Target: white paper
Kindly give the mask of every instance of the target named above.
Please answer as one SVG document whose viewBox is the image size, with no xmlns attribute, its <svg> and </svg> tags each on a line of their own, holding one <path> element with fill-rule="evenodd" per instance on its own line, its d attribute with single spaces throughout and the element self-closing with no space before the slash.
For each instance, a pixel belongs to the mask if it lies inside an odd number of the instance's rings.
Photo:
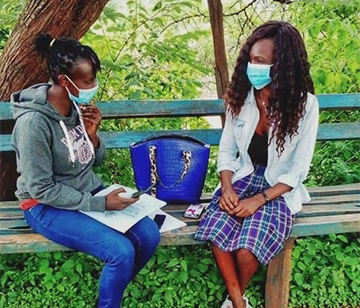
<svg viewBox="0 0 360 308">
<path fill-rule="evenodd" d="M 115 211 L 108 211 L 102 212 L 92 211 L 82 212 L 87 215 L 116 230 L 124 233 L 130 228 L 134 225 L 140 220 L 149 214 L 153 212 L 166 205 L 166 202 L 162 201 L 151 196 L 146 194 L 140 196 L 138 201 L 123 210 Z M 96 194 L 95 196 L 102 196 L 106 195 L 112 191 L 119 188 L 123 187 L 126 191 L 132 193 L 137 191 L 131 188 L 116 184 L 114 184 Z"/>
<path fill-rule="evenodd" d="M 166 213 L 160 209 L 157 210 L 153 212 L 148 215 L 153 220 L 156 214 L 165 215 L 166 217 L 162 226 L 160 230 L 160 233 L 162 233 L 176 229 L 186 226 L 186 223 L 185 223 L 178 219 Z"/>
</svg>

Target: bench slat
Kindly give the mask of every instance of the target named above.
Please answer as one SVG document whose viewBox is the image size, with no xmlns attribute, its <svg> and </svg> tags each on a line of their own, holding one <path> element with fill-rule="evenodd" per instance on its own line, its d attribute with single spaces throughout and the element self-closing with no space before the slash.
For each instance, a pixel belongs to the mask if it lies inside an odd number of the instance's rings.
<svg viewBox="0 0 360 308">
<path fill-rule="evenodd" d="M 359 201 L 359 195 L 353 194 L 355 195 L 346 195 L 326 196 L 318 196 L 312 197 L 311 201 L 305 204 L 303 204 L 304 209 L 305 208 L 312 205 L 317 205 L 317 206 L 321 205 L 346 203 L 358 203 Z"/>
<path fill-rule="evenodd" d="M 204 142 L 211 145 L 218 145 L 221 137 L 222 129 L 200 129 L 196 130 L 174 130 L 152 131 L 129 131 L 107 132 L 100 132 L 100 136 L 102 137 L 107 149 L 111 149 L 128 148 L 133 143 L 152 136 L 158 136 L 164 134 L 177 134 L 191 136 Z M 317 140 L 321 141 L 332 140 L 347 140 L 360 139 L 360 124 L 355 122 L 356 123 L 343 123 L 321 124 L 318 131 Z M 5 134 L 0 136 L 0 151 L 12 151 L 11 140 L 11 135 Z"/>
<path fill-rule="evenodd" d="M 297 218 L 312 217 L 319 216 L 317 217 L 340 215 L 355 213 L 360 213 L 360 200 L 356 203 L 347 203 L 343 204 L 339 203 L 321 206 L 316 205 L 308 206 L 304 207 L 302 211 L 296 215 Z M 0 234 L 17 233 L 22 233 L 27 231 L 28 224 L 25 222 L 22 211 L 19 211 L 14 214 L 6 216 L 2 215 L 0 217 Z M 165 207 L 164 211 L 176 218 L 181 220 L 186 223 L 191 224 L 197 224 L 199 221 L 199 219 L 184 218 L 183 215 L 186 209 L 185 205 L 174 209 Z"/>
<path fill-rule="evenodd" d="M 318 195 L 320 191 L 314 190 L 310 193 L 311 197 L 311 201 L 303 205 L 304 208 L 310 205 L 321 205 L 345 203 L 358 203 L 360 196 L 358 192 L 357 185 L 349 184 L 351 185 L 339 185 L 339 187 L 343 187 L 345 191 L 345 186 L 349 186 L 345 194 L 341 194 L 337 195 L 337 191 L 328 190 L 330 195 Z M 22 214 L 22 212 L 17 201 L 6 201 L 4 202 L 0 202 L 0 217 L 6 217 L 14 214 L 18 212 Z M 168 204 L 165 208 L 170 212 L 174 210 L 185 209 L 188 205 L 186 204 Z M 200 203 L 205 204 L 210 203 L 212 194 L 208 193 L 202 194 Z M 310 188 L 316 188 L 315 186 Z M 349 189 L 352 187 L 354 189 Z"/>
<path fill-rule="evenodd" d="M 314 205 L 342 204 L 350 203 L 354 203 L 359 204 L 359 195 L 355 194 L 347 194 L 345 195 L 323 196 L 312 196 L 311 201 L 303 205 L 303 208 Z M 14 201 L 10 201 L 8 202 L 4 202 L 0 203 L 0 217 L 6 217 L 18 213 L 22 213 L 22 211 L 19 207 L 18 202 Z M 186 209 L 188 205 L 186 204 L 169 204 L 164 208 L 169 212 Z M 208 204 L 211 198 L 202 198 L 200 202 L 202 204 Z M 210 194 L 205 194 L 210 196 Z"/>
<path fill-rule="evenodd" d="M 196 130 L 173 130 L 151 131 L 139 131 L 117 132 L 101 132 L 100 134 L 103 139 L 106 148 L 128 148 L 132 143 L 137 142 L 145 138 L 152 136 L 157 136 L 165 134 L 177 134 L 189 136 L 193 137 L 211 145 L 218 145 L 221 137 L 222 129 L 198 129 Z"/>
<path fill-rule="evenodd" d="M 5 236 L 0 236 L 0 253 L 3 254 L 17 253 L 34 252 L 62 251 L 67 251 L 71 250 L 70 248 L 60 245 L 47 239 L 39 234 L 33 233 L 31 234 L 13 234 Z"/>
<path fill-rule="evenodd" d="M 302 209 L 304 210 L 297 214 L 297 218 L 313 217 L 312 218 L 316 217 L 322 219 L 327 216 L 331 216 L 338 217 L 341 215 L 350 214 L 360 214 L 360 201 L 349 203 L 334 203 L 320 206 L 318 205 L 308 205 Z M 8 214 L 0 218 L 1 225 L 0 226 L 0 234 L 4 235 L 6 234 L 27 233 L 31 233 L 32 231 L 25 221 L 23 217 L 22 213 L 19 209 L 15 216 L 9 214 L 15 212 L 9 212 L 3 211 L 2 214 Z M 183 215 L 188 205 L 168 205 L 163 208 L 164 211 L 181 220 L 187 223 L 189 227 L 190 225 L 198 225 L 199 219 L 184 218 Z"/>
<path fill-rule="evenodd" d="M 314 213 L 315 212 L 319 214 L 326 215 L 327 212 L 331 213 L 342 212 L 347 211 L 360 212 L 360 201 L 357 197 L 357 200 L 353 199 L 348 203 L 346 197 L 344 203 L 343 200 L 332 202 L 330 197 L 325 199 L 327 201 L 321 204 L 315 203 L 309 203 L 303 206 L 303 208 L 301 212 L 297 214 L 297 217 L 306 216 L 310 213 Z M 0 222 L 10 220 L 23 219 L 23 213 L 21 209 L 16 209 L 3 211 L 0 207 Z M 164 211 L 173 216 L 182 217 L 188 205 L 168 205 L 163 208 Z"/>
<path fill-rule="evenodd" d="M 351 184 L 337 185 L 322 187 L 318 186 L 314 187 L 307 187 L 308 190 L 312 198 L 323 197 L 327 197 L 342 195 L 345 199 L 347 195 L 351 196 L 354 195 L 360 198 L 360 183 L 353 183 Z M 0 201 L 0 211 L 7 210 L 13 210 L 14 208 L 18 209 L 18 201 Z M 212 194 L 210 193 L 203 193 L 201 197 L 201 201 L 210 201 Z"/>
<path fill-rule="evenodd" d="M 211 145 L 218 145 L 219 143 L 222 131 L 221 129 L 201 129 L 197 130 L 174 130 L 152 131 L 137 131 L 101 132 L 99 133 L 102 138 L 107 149 L 118 149 L 127 148 L 133 143 L 152 136 L 156 136 L 164 134 L 177 134 L 191 136 L 204 142 Z M 0 136 L 0 151 L 13 151 L 11 143 L 11 135 L 5 134 Z"/>
<path fill-rule="evenodd" d="M 355 195 L 352 196 L 343 196 L 321 197 L 320 196 L 321 200 L 317 200 L 318 197 L 313 198 L 311 202 L 304 204 L 302 212 L 307 212 L 307 209 L 315 206 L 322 210 L 323 206 L 332 206 L 336 201 L 336 205 L 341 211 L 343 206 L 348 206 L 349 203 L 352 206 L 359 206 L 359 197 Z M 0 207 L 0 221 L 3 220 L 18 218 L 22 218 L 23 214 L 22 210 L 17 206 L 19 205 L 15 205 L 10 207 Z M 185 211 L 188 205 L 166 205 L 166 212 L 173 215 L 176 215 L 176 213 Z M 210 201 L 204 201 L 200 203 L 207 205 Z"/>
<path fill-rule="evenodd" d="M 298 218 L 305 217 L 326 216 L 330 216 L 342 214 L 359 213 L 360 213 L 360 201 L 356 202 L 358 203 L 344 203 L 346 204 L 339 203 L 327 205 L 320 206 L 318 205 L 310 205 L 305 207 L 304 206 L 302 211 L 296 214 L 297 219 Z"/>
<path fill-rule="evenodd" d="M 145 131 L 110 132 L 101 132 L 100 134 L 107 148 L 127 148 L 130 144 L 151 136 L 158 136 L 164 134 L 171 134 L 173 133 L 183 135 L 191 136 L 211 145 L 219 145 L 222 132 L 222 129 L 198 129 L 196 130 L 165 130 L 153 132 Z M 321 141 L 330 140 L 343 140 L 360 139 L 360 123 L 333 123 L 331 124 L 321 124 L 318 131 L 317 140 Z"/>
<path fill-rule="evenodd" d="M 146 101 L 130 100 L 123 100 L 107 102 L 98 102 L 97 104 L 102 112 L 103 118 L 117 118 L 150 117 L 168 117 L 191 116 L 198 116 L 221 115 L 224 113 L 224 104 L 222 99 L 199 99 L 197 100 L 150 100 Z M 321 94 L 317 95 L 319 102 L 320 110 L 353 109 L 360 109 L 360 94 L 356 93 L 348 94 Z M 13 118 L 9 102 L 0 102 L 0 120 L 10 120 Z"/>
<path fill-rule="evenodd" d="M 318 98 L 319 103 L 319 107 L 321 111 L 324 110 L 337 110 L 342 109 L 340 110 L 349 109 L 359 109 L 360 107 L 360 94 L 356 93 L 351 93 L 347 94 L 320 94 L 315 96 Z"/>
<path fill-rule="evenodd" d="M 334 233 L 356 232 L 360 231 L 360 214 L 347 214 L 349 215 L 344 215 L 309 218 L 298 218 L 290 236 L 301 236 L 320 235 Z M 70 250 L 70 249 L 52 242 L 46 239 L 39 234 L 12 234 L 4 236 L 0 236 L 0 249 L 1 253 L 39 252 L 47 251 Z M 204 244 L 205 242 L 196 241 L 192 238 L 196 230 L 197 226 L 187 226 L 162 235 L 161 245 L 183 245 Z"/>
<path fill-rule="evenodd" d="M 305 236 L 322 235 L 334 233 L 360 232 L 360 213 L 356 214 L 350 214 L 333 216 L 311 217 L 298 218 L 291 232 L 291 236 L 298 236 L 302 237 Z"/>
<path fill-rule="evenodd" d="M 149 100 L 145 101 L 133 100 L 126 100 L 97 102 L 96 105 L 100 108 L 103 119 L 129 118 L 156 117 L 180 117 L 217 116 L 224 114 L 224 105 L 222 100 L 218 99 L 200 99 L 196 100 Z M 0 102 L 0 120 L 12 120 L 13 118 L 11 108 L 9 102 Z"/>
<path fill-rule="evenodd" d="M 303 209 L 311 205 L 317 205 L 317 206 L 321 205 L 347 203 L 359 203 L 359 196 L 355 194 L 351 195 L 346 195 L 324 196 L 317 196 L 313 197 L 309 203 L 303 204 Z M 4 201 L 0 206 L 0 217 L 7 217 L 12 215 L 16 215 L 18 213 L 22 213 L 17 202 L 12 202 L 8 204 Z M 188 205 L 174 205 L 166 205 L 169 212 L 173 210 L 182 209 L 186 208 Z M 210 199 L 202 199 L 200 203 L 208 204 L 210 201 Z"/>
<path fill-rule="evenodd" d="M 309 187 L 307 188 L 311 196 L 311 197 L 322 196 L 331 196 L 343 194 L 357 194 L 360 198 L 360 183 L 351 183 L 353 184 L 334 185 L 321 187 L 319 186 L 313 187 Z"/>
<path fill-rule="evenodd" d="M 297 218 L 291 233 L 290 237 L 298 237 L 320 235 L 335 233 L 339 233 L 360 232 L 360 213 L 358 214 L 351 214 L 332 216 Z M 167 234 L 163 236 L 162 243 L 164 245 L 177 245 L 177 242 L 171 241 L 172 237 L 182 238 L 181 241 L 185 245 L 199 244 L 199 241 L 194 241 L 193 236 L 196 230 L 197 226 L 188 226 L 176 230 L 171 235 Z"/>
<path fill-rule="evenodd" d="M 223 115 L 225 110 L 223 101 L 219 99 L 210 99 L 206 100 L 183 100 L 161 101 L 133 101 L 133 100 L 113 102 L 99 102 L 97 104 L 101 110 L 103 118 L 139 118 L 146 117 L 144 118 L 155 117 L 181 117 L 216 116 Z"/>
<path fill-rule="evenodd" d="M 360 139 L 360 125 L 359 121 L 354 123 L 340 123 L 320 124 L 319 127 L 317 137 L 318 142 L 319 141 L 338 140 L 349 140 Z"/>
<path fill-rule="evenodd" d="M 4 211 L 0 210 L 0 221 L 6 219 L 11 219 L 21 217 L 23 217 L 23 214 L 21 210 L 20 209 L 18 210 L 10 210 Z"/>
</svg>

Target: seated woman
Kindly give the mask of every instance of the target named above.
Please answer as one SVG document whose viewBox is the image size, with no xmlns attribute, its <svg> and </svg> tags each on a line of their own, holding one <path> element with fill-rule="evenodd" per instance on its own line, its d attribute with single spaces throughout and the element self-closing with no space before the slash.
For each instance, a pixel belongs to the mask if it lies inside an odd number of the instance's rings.
<svg viewBox="0 0 360 308">
<path fill-rule="evenodd" d="M 19 199 L 26 220 L 34 230 L 55 242 L 99 258 L 105 263 L 100 279 L 98 306 L 102 308 L 120 308 L 124 290 L 129 283 L 153 255 L 160 241 L 158 226 L 150 218 L 144 218 L 123 234 L 91 218 L 79 211 L 89 211 L 122 210 L 138 200 L 138 198 L 125 198 L 118 195 L 125 189 L 118 189 L 103 197 L 93 195 L 104 188 L 100 180 L 91 168 L 101 163 L 105 155 L 105 148 L 97 132 L 102 117 L 97 106 L 88 105 L 97 91 L 99 85 L 96 75 L 100 68 L 100 61 L 93 50 L 74 39 L 65 37 L 54 40 L 50 35 L 42 34 L 36 40 L 36 50 L 46 58 L 49 72 L 54 84 L 39 84 L 13 94 L 11 98 L 16 121 L 12 141 L 16 153 L 19 176 L 16 195 Z"/>
<path fill-rule="evenodd" d="M 280 21 L 269 21 L 256 29 L 247 40 L 239 55 L 230 85 L 225 95 L 226 109 L 226 121 L 219 147 L 218 166 L 221 182 L 195 234 L 195 240 L 211 241 L 214 257 L 223 277 L 230 299 L 226 299 L 221 308 L 240 308 L 251 307 L 247 299 L 243 296 L 248 283 L 260 264 L 265 265 L 280 252 L 290 234 L 295 214 L 301 210 L 302 203 L 310 201 L 309 195 L 302 183 L 306 178 L 311 162 L 315 144 L 318 125 L 318 105 L 309 71 L 309 65 L 304 43 L 298 30 L 288 23 Z"/>
</svg>

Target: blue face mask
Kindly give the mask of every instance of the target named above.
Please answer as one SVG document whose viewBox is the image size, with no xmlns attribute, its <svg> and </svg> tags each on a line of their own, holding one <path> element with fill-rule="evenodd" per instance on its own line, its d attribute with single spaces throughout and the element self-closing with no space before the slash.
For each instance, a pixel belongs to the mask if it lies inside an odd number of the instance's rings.
<svg viewBox="0 0 360 308">
<path fill-rule="evenodd" d="M 67 87 L 65 88 L 67 89 L 70 100 L 71 100 L 79 104 L 89 104 L 93 98 L 96 94 L 98 90 L 98 82 L 96 79 L 96 86 L 90 89 L 79 89 L 70 78 L 66 75 L 65 76 L 79 92 L 78 97 L 77 97 L 72 94 L 71 93 Z"/>
<path fill-rule="evenodd" d="M 270 69 L 272 65 L 264 64 L 253 64 L 249 62 L 247 68 L 247 75 L 251 84 L 258 90 L 263 88 L 271 82 L 272 80 L 270 76 Z"/>
</svg>

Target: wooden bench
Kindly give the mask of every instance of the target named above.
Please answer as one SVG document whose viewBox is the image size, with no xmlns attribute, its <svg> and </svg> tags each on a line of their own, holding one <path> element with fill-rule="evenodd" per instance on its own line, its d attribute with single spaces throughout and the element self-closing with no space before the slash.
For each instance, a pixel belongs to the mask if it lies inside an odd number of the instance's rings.
<svg viewBox="0 0 360 308">
<path fill-rule="evenodd" d="M 360 231 L 360 183 L 355 184 L 325 187 L 313 187 L 309 189 L 312 199 L 310 203 L 304 204 L 303 211 L 298 214 L 290 238 L 286 243 L 284 250 L 269 264 L 267 277 L 265 302 L 267 308 L 285 308 L 288 304 L 291 255 L 294 240 L 298 237 L 336 233 L 356 232 Z M 183 117 L 220 116 L 224 114 L 223 100 L 212 100 L 153 101 L 128 101 L 102 102 L 98 103 L 104 119 L 164 117 Z M 24 221 L 22 212 L 19 208 L 17 202 L 0 202 L 0 254 L 31 252 L 39 252 L 63 250 L 70 250 L 65 247 L 50 241 L 33 231 Z M 166 205 L 164 210 L 187 223 L 186 227 L 162 235 L 161 245 L 191 245 L 204 243 L 192 239 L 199 220 L 186 219 L 182 217 L 187 205 Z M 360 123 L 342 123 L 320 124 L 317 141 L 334 140 L 345 140 L 360 139 Z M 152 135 L 160 134 L 165 131 L 118 131 L 114 132 L 100 132 L 105 144 L 108 149 L 116 149 L 127 148 L 131 143 Z M 360 109 L 360 94 L 332 94 L 318 96 L 321 111 L 328 110 L 339 110 Z M 199 129 L 191 130 L 170 131 L 192 136 L 214 146 L 219 144 L 222 129 Z M 2 102 L 0 106 L 0 121 L 13 119 L 8 102 Z M 12 151 L 10 135 L 0 135 L 0 151 Z M 202 195 L 202 202 L 206 203 L 210 202 L 211 194 L 207 193 Z"/>
</svg>

